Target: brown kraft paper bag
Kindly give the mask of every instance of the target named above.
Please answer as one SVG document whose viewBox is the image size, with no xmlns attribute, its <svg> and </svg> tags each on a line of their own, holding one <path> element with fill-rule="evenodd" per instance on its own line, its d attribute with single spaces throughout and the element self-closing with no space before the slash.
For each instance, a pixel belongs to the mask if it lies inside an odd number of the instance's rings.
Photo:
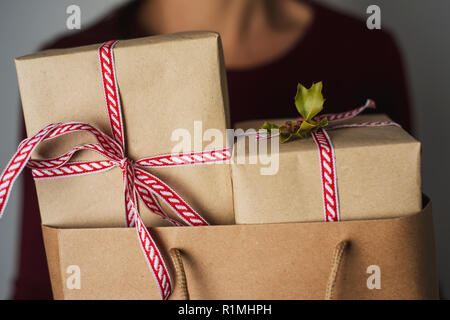
<svg viewBox="0 0 450 320">
<path fill-rule="evenodd" d="M 150 230 L 157 240 L 166 255 L 178 248 L 185 273 L 171 271 L 175 282 L 175 290 L 170 299 L 310 299 L 438 299 L 438 290 L 430 200 L 424 200 L 425 208 L 419 213 L 404 217 L 388 219 L 330 222 L 263 224 L 193 227 L 155 227 Z M 160 299 L 159 293 L 137 243 L 135 231 L 131 228 L 73 229 L 62 229 L 43 226 L 43 231 L 55 299 Z M 184 273 L 187 284 L 187 291 L 181 284 Z M 179 268 L 180 264 L 169 264 L 173 268 Z"/>
</svg>

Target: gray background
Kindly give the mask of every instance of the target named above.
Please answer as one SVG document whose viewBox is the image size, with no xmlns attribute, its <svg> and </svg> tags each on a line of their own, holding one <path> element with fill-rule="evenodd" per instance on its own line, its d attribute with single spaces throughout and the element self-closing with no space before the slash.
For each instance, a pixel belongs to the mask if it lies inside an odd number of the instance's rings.
<svg viewBox="0 0 450 320">
<path fill-rule="evenodd" d="M 373 3 L 381 7 L 382 28 L 389 29 L 394 33 L 403 52 L 409 77 L 410 90 L 417 121 L 417 135 L 423 144 L 423 189 L 433 200 L 439 271 L 442 290 L 446 297 L 450 291 L 450 275 L 446 272 L 450 266 L 449 248 L 450 232 L 450 218 L 448 214 L 450 203 L 449 188 L 447 184 L 450 179 L 450 171 L 445 165 L 450 162 L 449 134 L 444 121 L 450 118 L 450 42 L 449 38 L 450 24 L 450 0 L 386 0 L 382 1 L 358 0 L 319 0 L 363 18 L 367 17 L 366 8 Z M 81 7 L 82 28 L 109 9 L 127 0 L 98 0 L 94 1 L 82 0 L 77 1 L 47 0 L 32 1 L 26 0 L 1 0 L 0 8 L 0 171 L 15 150 L 18 141 L 20 115 L 17 102 L 18 90 L 13 58 L 35 51 L 42 43 L 63 32 L 74 32 L 66 29 L 66 9 L 68 5 L 75 4 Z M 17 257 L 19 214 L 18 192 L 13 192 L 4 217 L 0 223 L 0 298 L 4 299 L 8 298 L 13 279 Z"/>
</svg>

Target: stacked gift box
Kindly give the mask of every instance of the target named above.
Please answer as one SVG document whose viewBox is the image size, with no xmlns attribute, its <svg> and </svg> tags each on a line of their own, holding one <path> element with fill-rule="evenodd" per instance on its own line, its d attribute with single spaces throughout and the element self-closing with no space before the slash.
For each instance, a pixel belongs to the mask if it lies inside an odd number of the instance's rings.
<svg viewBox="0 0 450 320">
<path fill-rule="evenodd" d="M 438 298 L 430 200 L 421 195 L 420 143 L 384 115 L 352 115 L 338 121 L 314 132 L 327 132 L 326 136 L 309 136 L 276 145 L 279 165 L 273 174 L 260 174 L 265 164 L 249 162 L 249 146 L 240 154 L 228 139 L 205 139 L 191 146 L 192 153 L 175 154 L 174 130 L 181 129 L 191 137 L 199 135 L 193 123 L 200 120 L 203 132 L 211 128 L 225 137 L 229 122 L 225 72 L 219 35 L 209 32 L 192 32 L 107 43 L 71 49 L 47 51 L 16 59 L 16 64 L 27 132 L 31 140 L 50 123 L 56 123 L 33 151 L 30 163 L 36 182 L 46 250 L 54 296 L 58 299 L 156 299 L 160 298 L 225 299 L 428 299 Z M 81 271 L 81 287 L 69 287 L 67 268 L 76 264 Z M 243 135 L 247 143 L 274 145 L 276 136 Z M 382 286 L 368 284 L 371 265 L 381 272 Z M 260 128 L 264 121 L 257 120 L 235 124 L 238 129 Z M 333 150 L 328 153 L 326 144 L 320 148 L 322 138 L 332 141 Z M 265 119 L 279 127 L 287 120 Z M 330 177 L 324 172 L 331 157 Z M 357 126 L 362 123 L 387 125 Z M 26 149 L 29 141 L 18 148 Z"/>
</svg>

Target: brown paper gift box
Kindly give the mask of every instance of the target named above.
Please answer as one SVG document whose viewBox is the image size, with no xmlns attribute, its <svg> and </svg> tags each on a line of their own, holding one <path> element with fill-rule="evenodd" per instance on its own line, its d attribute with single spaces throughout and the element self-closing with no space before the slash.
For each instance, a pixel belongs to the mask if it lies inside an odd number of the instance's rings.
<svg viewBox="0 0 450 320">
<path fill-rule="evenodd" d="M 225 132 L 228 120 L 228 101 L 224 66 L 219 35 L 212 32 L 189 32 L 178 34 L 119 41 L 114 50 L 116 70 L 123 110 L 127 155 L 134 160 L 155 155 L 171 153 L 176 143 L 170 139 L 173 129 L 184 128 L 194 137 L 194 120 L 202 120 L 203 130 L 213 128 Z M 27 132 L 29 136 L 52 122 L 80 121 L 90 124 L 111 136 L 111 132 L 105 104 L 97 52 L 99 44 L 71 49 L 45 51 L 16 59 L 16 64 Z M 38 181 L 36 185 L 43 224 L 64 227 L 116 227 L 124 225 L 124 195 L 121 168 L 115 168 L 110 171 L 84 176 Z M 230 165 L 160 168 L 149 171 L 162 179 L 173 188 L 211 224 L 234 224 Z M 37 158 L 48 158 L 66 152 L 76 145 L 94 142 L 90 135 L 83 133 L 57 138 L 45 143 L 34 153 Z M 141 214 L 146 225 L 157 226 L 166 225 L 165 221 L 147 211 Z M 83 152 L 73 160 L 102 160 L 100 156 L 92 152 Z M 223 147 L 212 142 L 205 144 L 192 150 Z M 140 208 L 146 208 L 141 202 Z M 171 211 L 163 204 L 167 212 Z"/>
<path fill-rule="evenodd" d="M 336 244 L 344 240 L 349 242 L 338 271 L 333 299 L 438 299 L 438 293 L 431 211 L 431 202 L 425 201 L 425 209 L 417 214 L 399 218 L 387 219 L 332 222 L 236 225 L 197 227 L 161 227 L 151 228 L 151 232 L 157 239 L 165 254 L 172 248 L 181 249 L 190 299 L 323 299 L 331 268 Z M 159 293 L 137 243 L 135 230 L 130 228 L 74 229 L 62 229 L 43 226 L 43 231 L 55 299 L 160 299 Z M 379 266 L 381 289 L 369 289 L 367 283 L 371 274 L 367 272 L 368 266 Z M 79 266 L 80 289 L 69 289 L 72 275 L 68 267 L 73 265 Z M 179 284 L 175 278 L 175 290 L 171 297 L 178 300 L 182 297 Z"/>
<path fill-rule="evenodd" d="M 335 148 L 338 192 L 341 220 L 369 219 L 398 217 L 416 213 L 421 209 L 420 143 L 398 126 L 346 128 L 327 131 Z M 248 158 L 248 146 L 245 154 L 235 152 L 237 156 L 232 167 L 235 214 L 237 224 L 254 223 L 324 221 L 319 161 L 316 145 L 310 137 L 279 145 L 279 171 L 273 175 L 261 175 L 260 168 L 269 166 L 260 164 L 250 164 Z M 391 120 L 383 115 L 361 115 L 341 123 L 358 123 Z M 252 128 L 258 129 L 264 122 L 260 120 L 235 124 L 237 128 L 247 129 Z M 284 123 L 284 120 L 271 120 L 275 123 Z"/>
</svg>

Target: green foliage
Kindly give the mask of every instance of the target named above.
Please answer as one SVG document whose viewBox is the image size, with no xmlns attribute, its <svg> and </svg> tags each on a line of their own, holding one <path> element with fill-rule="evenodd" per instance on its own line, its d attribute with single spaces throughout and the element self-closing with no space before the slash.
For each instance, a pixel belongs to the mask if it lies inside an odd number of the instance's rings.
<svg viewBox="0 0 450 320">
<path fill-rule="evenodd" d="M 261 129 L 266 129 L 269 134 L 271 129 L 279 129 L 280 135 L 280 142 L 284 143 L 292 140 L 304 138 L 309 136 L 311 132 L 314 132 L 328 125 L 328 119 L 326 118 L 316 121 L 314 119 L 323 109 L 323 105 L 325 101 L 322 94 L 322 82 L 314 83 L 309 90 L 299 83 L 297 87 L 297 93 L 295 97 L 295 105 L 302 118 L 297 121 L 287 121 L 285 125 L 279 126 L 266 122 L 262 125 Z"/>
</svg>

